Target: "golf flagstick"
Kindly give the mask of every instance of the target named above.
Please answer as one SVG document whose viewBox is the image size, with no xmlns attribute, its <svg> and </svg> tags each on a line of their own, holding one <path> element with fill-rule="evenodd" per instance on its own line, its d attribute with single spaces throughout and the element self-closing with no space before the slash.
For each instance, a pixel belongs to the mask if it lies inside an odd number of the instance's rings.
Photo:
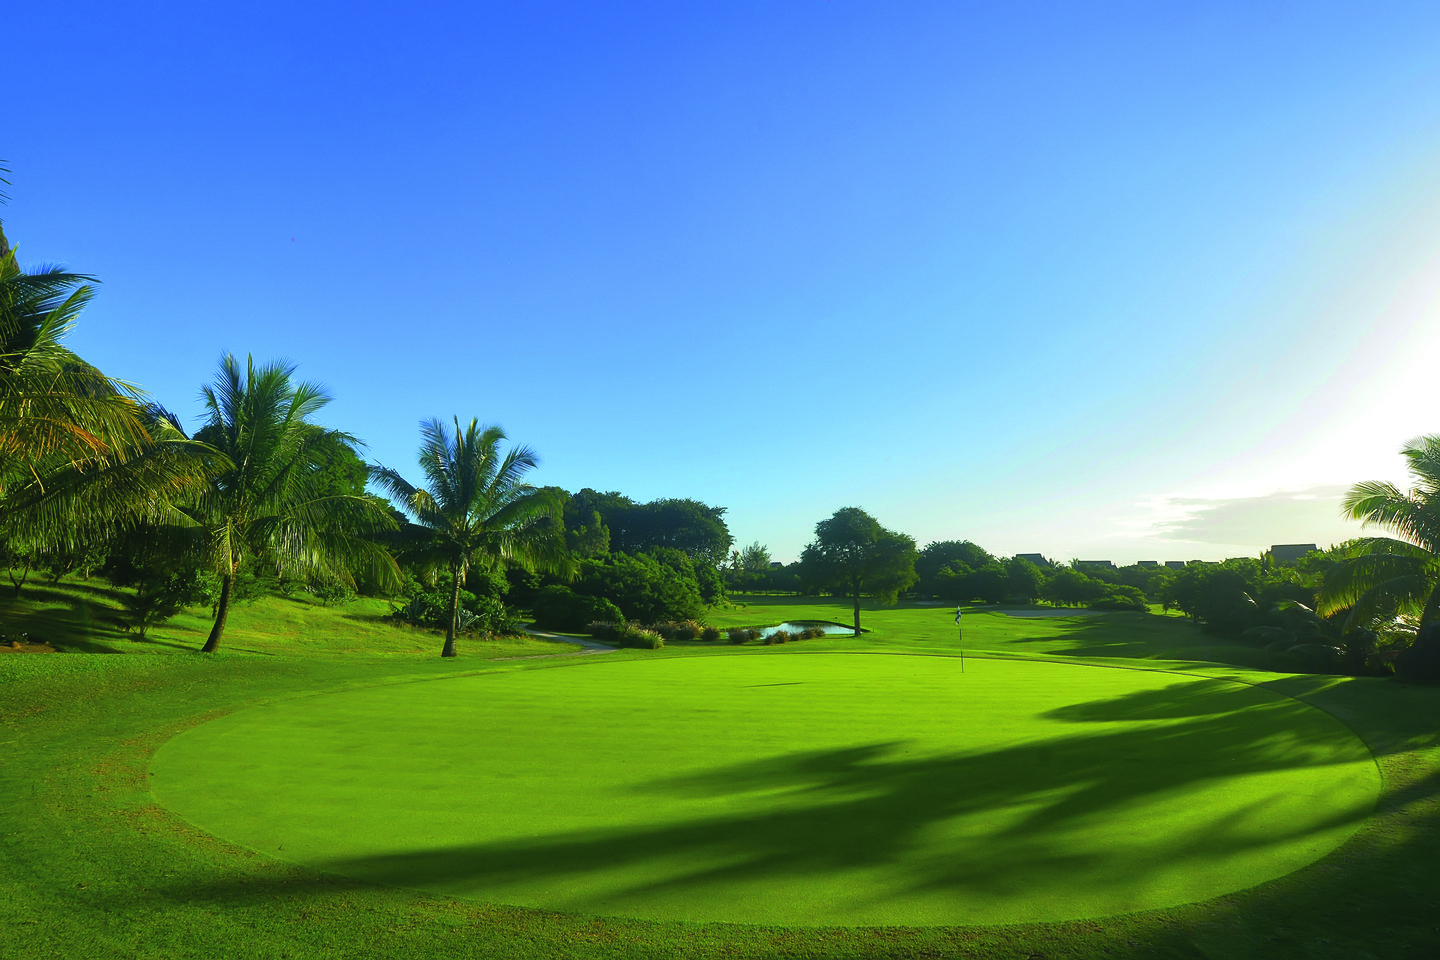
<svg viewBox="0 0 1440 960">
<path fill-rule="evenodd" d="M 957 605 L 955 617 L 955 622 L 957 626 L 957 635 L 960 646 L 960 659 L 962 674 L 965 672 L 963 642 L 963 627 L 961 623 L 962 613 L 962 606 Z"/>
</svg>

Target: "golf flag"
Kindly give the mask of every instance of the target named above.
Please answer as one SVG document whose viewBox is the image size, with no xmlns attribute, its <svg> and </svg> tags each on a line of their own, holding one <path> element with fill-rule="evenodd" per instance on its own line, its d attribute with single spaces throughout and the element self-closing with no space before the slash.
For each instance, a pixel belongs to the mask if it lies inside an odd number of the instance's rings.
<svg viewBox="0 0 1440 960">
<path fill-rule="evenodd" d="M 955 622 L 958 626 L 961 622 L 962 612 L 963 608 L 958 605 L 955 612 Z"/>
</svg>

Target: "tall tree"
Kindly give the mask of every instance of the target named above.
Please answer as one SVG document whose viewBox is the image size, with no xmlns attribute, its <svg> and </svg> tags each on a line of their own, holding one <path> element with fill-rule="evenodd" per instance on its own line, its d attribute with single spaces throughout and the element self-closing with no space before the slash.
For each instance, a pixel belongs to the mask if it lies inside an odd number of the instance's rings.
<svg viewBox="0 0 1440 960">
<path fill-rule="evenodd" d="M 916 545 L 912 537 L 883 528 L 874 518 L 860 508 L 848 507 L 838 510 L 832 517 L 817 523 L 814 541 L 803 550 L 801 561 L 809 577 L 817 582 L 845 591 L 853 600 L 854 634 L 860 636 L 860 599 L 863 591 L 882 604 L 895 604 L 899 593 L 915 582 Z"/>
<path fill-rule="evenodd" d="M 104 376 L 65 347 L 62 342 L 93 293 L 94 278 L 46 265 L 22 271 L 8 241 L 0 230 L 0 485 L 6 474 L 34 473 L 33 464 L 58 453 L 76 462 L 107 455 L 114 457 L 120 448 L 145 439 L 132 387 Z M 0 192 L 0 204 L 9 198 Z"/>
<path fill-rule="evenodd" d="M 214 652 L 220 644 L 238 575 L 260 559 L 297 578 L 353 583 L 353 570 L 362 569 L 372 582 L 399 587 L 398 566 L 376 537 L 395 526 L 382 501 L 374 496 L 327 492 L 336 442 L 353 443 L 353 437 L 316 425 L 308 419 L 331 400 L 315 383 L 293 381 L 294 365 L 279 363 L 257 366 L 251 357 L 243 368 L 233 354 L 223 356 L 213 384 L 201 390 L 208 418 L 196 437 L 227 456 L 230 465 L 200 494 L 192 513 L 204 530 L 205 549 L 222 582 L 215 620 L 202 651 Z"/>
<path fill-rule="evenodd" d="M 918 592 L 922 595 L 941 594 L 941 571 L 957 563 L 963 565 L 952 570 L 953 576 L 962 576 L 985 567 L 997 559 L 971 541 L 950 541 L 930 542 L 919 552 L 915 566 L 918 577 Z M 953 586 L 953 577 L 947 585 Z"/>
<path fill-rule="evenodd" d="M 405 529 L 410 541 L 400 547 L 408 558 L 448 573 L 451 597 L 442 657 L 455 657 L 461 590 L 470 569 L 497 573 L 510 566 L 536 571 L 570 575 L 574 567 L 565 546 L 562 504 L 552 491 L 537 489 L 522 479 L 539 461 L 529 447 L 513 447 L 502 455 L 500 444 L 508 438 L 498 426 L 481 427 L 475 418 L 464 429 L 455 417 L 453 435 L 438 418 L 423 422 L 419 463 L 426 480 L 423 488 L 411 484 L 391 468 L 375 467 L 374 479 L 415 522 Z"/>
<path fill-rule="evenodd" d="M 1317 612 L 1324 617 L 1349 608 L 1344 630 L 1369 627 L 1400 612 L 1421 611 L 1420 627 L 1440 622 L 1440 521 L 1440 435 L 1427 435 L 1411 441 L 1401 450 L 1415 485 L 1405 492 L 1388 482 L 1374 481 L 1355 484 L 1342 501 L 1342 515 L 1389 530 L 1395 537 L 1368 537 L 1355 540 L 1347 550 L 1349 557 L 1325 573 Z"/>
<path fill-rule="evenodd" d="M 58 456 L 75 465 L 122 457 L 125 450 L 148 441 L 133 387 L 107 377 L 65 347 L 63 341 L 93 293 L 92 278 L 48 266 L 22 272 L 12 249 L 0 261 L 0 485 L 0 496 L 25 474 L 34 474 L 34 465 Z"/>
<path fill-rule="evenodd" d="M 46 265 L 23 271 L 7 241 L 0 233 L 0 536 L 49 549 L 71 550 L 104 534 L 108 528 L 142 522 L 182 522 L 172 504 L 211 474 L 220 462 L 211 451 L 191 442 L 141 402 L 134 387 L 108 377 L 69 350 L 63 342 L 93 293 L 93 278 Z"/>
<path fill-rule="evenodd" d="M 586 487 L 566 500 L 565 523 L 571 531 L 591 522 L 592 513 L 597 514 L 609 532 L 608 545 L 611 550 L 637 555 L 652 547 L 672 547 L 682 550 L 694 560 L 718 568 L 725 563 L 734 540 L 723 517 L 727 508 L 710 506 L 692 499 L 666 498 L 641 504 L 617 492 L 598 492 Z"/>
<path fill-rule="evenodd" d="M 772 558 L 768 546 L 762 544 L 758 541 L 754 541 L 740 552 L 740 567 L 750 573 L 762 573 L 770 569 Z"/>
</svg>

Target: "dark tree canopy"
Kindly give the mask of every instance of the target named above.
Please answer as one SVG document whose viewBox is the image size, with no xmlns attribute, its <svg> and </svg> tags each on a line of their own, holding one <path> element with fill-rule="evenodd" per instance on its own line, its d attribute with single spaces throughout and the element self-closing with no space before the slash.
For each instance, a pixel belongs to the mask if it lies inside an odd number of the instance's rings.
<svg viewBox="0 0 1440 960">
<path fill-rule="evenodd" d="M 705 604 L 692 571 L 687 577 L 684 567 L 689 559 L 677 551 L 670 551 L 659 556 L 615 554 L 581 562 L 581 575 L 574 585 L 575 593 L 608 599 L 615 604 L 627 619 L 650 623 L 659 621 L 696 619 L 703 615 Z"/>
<path fill-rule="evenodd" d="M 567 531 L 595 530 L 595 516 L 608 532 L 608 549 L 636 556 L 654 546 L 679 549 L 693 560 L 717 568 L 723 565 L 734 541 L 723 518 L 727 508 L 710 506 L 693 499 L 661 499 L 642 504 L 617 492 L 600 493 L 586 487 L 570 497 L 565 508 L 565 523 Z"/>
<path fill-rule="evenodd" d="M 801 561 L 813 582 L 842 591 L 853 599 L 855 635 L 860 635 L 860 596 L 865 592 L 882 604 L 893 604 L 901 592 L 916 581 L 915 565 L 917 553 L 913 538 L 884 528 L 864 510 L 853 507 L 839 509 L 831 518 L 819 522 L 816 527 L 815 540 L 803 550 Z"/>
</svg>

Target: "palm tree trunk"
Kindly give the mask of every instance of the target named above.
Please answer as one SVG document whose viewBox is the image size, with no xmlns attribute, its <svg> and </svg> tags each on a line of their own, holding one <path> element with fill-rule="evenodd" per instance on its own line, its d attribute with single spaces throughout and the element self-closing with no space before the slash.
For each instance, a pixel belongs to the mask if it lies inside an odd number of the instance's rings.
<svg viewBox="0 0 1440 960">
<path fill-rule="evenodd" d="M 441 657 L 453 657 L 457 656 L 456 645 L 456 638 L 461 585 L 463 575 L 461 571 L 456 569 L 453 580 L 451 601 L 445 641 Z"/>
<path fill-rule="evenodd" d="M 234 578 L 234 574 L 223 574 L 222 579 L 222 588 L 219 600 L 217 604 L 215 620 L 211 631 L 205 644 L 202 648 L 202 652 L 211 653 L 216 651 L 225 626 L 229 606 L 231 601 Z"/>
<path fill-rule="evenodd" d="M 1440 620 L 1440 584 L 1437 584 L 1428 597 L 1424 607 L 1419 625 L 1423 627 Z"/>
</svg>

